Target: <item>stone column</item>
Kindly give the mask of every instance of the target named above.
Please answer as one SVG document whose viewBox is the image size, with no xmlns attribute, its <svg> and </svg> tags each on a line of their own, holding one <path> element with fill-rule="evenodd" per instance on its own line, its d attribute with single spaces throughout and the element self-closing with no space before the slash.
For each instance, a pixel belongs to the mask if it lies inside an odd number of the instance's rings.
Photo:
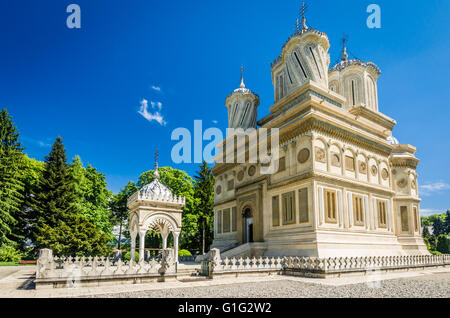
<svg viewBox="0 0 450 318">
<path fill-rule="evenodd" d="M 163 249 L 166 249 L 167 247 L 167 240 L 168 236 L 167 235 L 163 236 L 165 235 L 162 236 L 163 244 Z"/>
<path fill-rule="evenodd" d="M 140 241 L 139 248 L 139 262 L 144 260 L 145 242 L 146 230 L 145 232 L 144 230 L 139 232 Z"/>
<path fill-rule="evenodd" d="M 181 232 L 173 232 L 174 242 L 174 252 L 175 262 L 178 263 L 178 240 L 180 233 Z"/>
<path fill-rule="evenodd" d="M 130 252 L 131 258 L 130 256 L 130 261 L 135 261 L 135 257 L 136 241 L 136 234 L 135 236 L 131 235 L 131 248 Z"/>
</svg>

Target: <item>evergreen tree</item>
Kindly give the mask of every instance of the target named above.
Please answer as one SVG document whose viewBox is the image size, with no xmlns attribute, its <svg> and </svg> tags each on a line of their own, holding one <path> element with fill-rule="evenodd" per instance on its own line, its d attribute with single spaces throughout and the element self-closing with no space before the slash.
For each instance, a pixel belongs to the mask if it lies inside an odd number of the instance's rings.
<svg viewBox="0 0 450 318">
<path fill-rule="evenodd" d="M 199 250 L 204 254 L 211 244 L 213 239 L 214 201 L 214 177 L 212 171 L 204 160 L 203 164 L 199 166 L 200 169 L 195 177 L 194 191 L 195 207 L 195 211 L 198 217 L 199 231 L 199 242 L 201 242 L 201 246 L 199 246 Z"/>
<path fill-rule="evenodd" d="M 18 140 L 19 136 L 16 128 L 13 123 L 11 118 L 6 109 L 3 109 L 0 113 L 0 245 L 13 243 L 12 239 L 18 240 L 12 234 L 11 228 L 16 222 L 15 215 L 19 213 L 23 197 L 22 193 L 23 189 L 23 184 L 20 179 L 21 167 L 23 163 L 23 148 Z"/>
<path fill-rule="evenodd" d="M 35 240 L 38 248 L 50 248 L 58 255 L 95 255 L 104 254 L 108 249 L 107 244 L 109 237 L 101 231 L 76 209 L 79 205 L 77 198 L 77 188 L 74 184 L 74 180 L 71 176 L 62 139 L 58 137 L 53 145 L 50 153 L 45 159 L 45 168 L 40 178 L 38 187 L 33 196 L 33 208 L 36 213 L 37 234 Z"/>
<path fill-rule="evenodd" d="M 445 229 L 445 234 L 450 234 L 450 210 L 447 210 L 446 214 L 445 215 L 444 227 Z"/>
<path fill-rule="evenodd" d="M 432 224 L 433 231 L 433 235 L 437 237 L 442 234 L 446 234 L 445 231 L 445 226 L 443 220 L 440 218 L 442 217 L 437 217 L 433 219 L 433 226 Z"/>
<path fill-rule="evenodd" d="M 436 250 L 441 253 L 444 254 L 449 254 L 450 252 L 450 241 L 447 237 L 447 235 L 439 235 L 437 239 Z"/>
</svg>

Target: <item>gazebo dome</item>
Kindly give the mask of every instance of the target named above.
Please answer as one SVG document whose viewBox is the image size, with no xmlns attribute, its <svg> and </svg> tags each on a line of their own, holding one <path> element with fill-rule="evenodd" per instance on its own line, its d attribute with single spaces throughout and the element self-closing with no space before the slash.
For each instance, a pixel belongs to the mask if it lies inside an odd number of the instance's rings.
<svg viewBox="0 0 450 318">
<path fill-rule="evenodd" d="M 158 178 L 155 178 L 151 183 L 147 184 L 140 189 L 140 195 L 146 197 L 153 197 L 158 196 L 156 197 L 163 196 L 172 196 L 172 193 L 170 189 L 165 186 L 160 182 Z"/>
</svg>

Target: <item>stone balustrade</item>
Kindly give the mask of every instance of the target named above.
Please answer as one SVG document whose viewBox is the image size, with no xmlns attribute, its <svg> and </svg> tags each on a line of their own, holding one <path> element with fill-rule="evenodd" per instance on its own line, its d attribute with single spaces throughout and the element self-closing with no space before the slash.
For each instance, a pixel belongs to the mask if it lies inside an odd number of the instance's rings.
<svg viewBox="0 0 450 318">
<path fill-rule="evenodd" d="M 237 271 L 248 271 L 281 270 L 282 268 L 282 259 L 279 257 L 261 257 L 255 258 L 257 257 L 248 258 L 250 257 L 242 258 L 243 257 L 237 258 L 226 258 L 222 260 L 218 265 L 214 267 L 214 272 Z"/>
<path fill-rule="evenodd" d="M 351 257 L 318 258 L 310 257 L 287 257 L 283 258 L 282 265 L 284 272 L 298 272 L 321 273 L 325 274 L 330 273 L 338 273 L 362 271 L 375 270 L 373 269 L 384 270 L 422 267 L 437 266 L 443 266 L 450 265 L 450 254 L 443 255 L 419 255 L 397 256 Z"/>
<path fill-rule="evenodd" d="M 353 272 L 368 272 L 376 270 L 394 270 L 444 266 L 450 265 L 450 255 L 420 255 L 398 256 L 346 257 L 323 258 L 307 257 L 277 257 L 227 258 L 221 259 L 219 249 L 212 249 L 208 259 L 202 267 L 203 274 L 211 276 L 214 274 L 260 272 L 278 272 L 288 275 L 295 275 L 308 274 L 314 276 L 323 277 L 329 274 L 337 274 Z"/>
<path fill-rule="evenodd" d="M 167 193 L 153 194 L 155 193 L 143 192 L 137 191 L 127 199 L 128 204 L 129 204 L 138 200 L 146 200 L 151 201 L 166 202 L 180 204 L 184 205 L 185 203 L 185 197 L 175 195 Z"/>
<path fill-rule="evenodd" d="M 145 277 L 158 277 L 176 274 L 176 265 L 172 249 L 164 249 L 160 260 L 152 259 L 149 261 L 142 260 L 139 262 L 124 262 L 120 259 L 115 260 L 109 257 L 61 257 L 53 256 L 52 251 L 48 249 L 42 249 L 37 261 L 36 278 L 36 286 L 40 285 L 56 283 L 63 285 L 74 282 L 93 281 L 110 280 L 108 281 L 133 279 Z"/>
</svg>

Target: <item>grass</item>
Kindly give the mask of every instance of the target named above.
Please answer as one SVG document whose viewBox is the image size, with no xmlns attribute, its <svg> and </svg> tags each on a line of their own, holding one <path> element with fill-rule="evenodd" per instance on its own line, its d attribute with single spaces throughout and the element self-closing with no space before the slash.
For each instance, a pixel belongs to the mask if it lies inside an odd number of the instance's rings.
<svg viewBox="0 0 450 318">
<path fill-rule="evenodd" d="M 0 266 L 17 266 L 18 264 L 18 262 L 0 262 Z"/>
</svg>

